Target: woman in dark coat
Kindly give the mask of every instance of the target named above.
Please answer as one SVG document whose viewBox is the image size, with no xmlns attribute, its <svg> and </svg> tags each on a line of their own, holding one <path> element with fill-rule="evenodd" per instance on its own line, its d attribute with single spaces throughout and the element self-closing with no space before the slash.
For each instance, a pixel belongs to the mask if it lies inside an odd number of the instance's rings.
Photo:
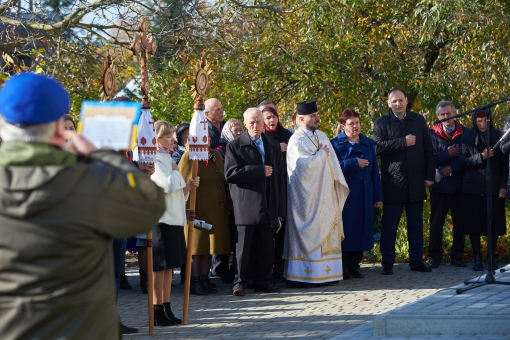
<svg viewBox="0 0 510 340">
<path fill-rule="evenodd" d="M 191 293 L 204 296 L 208 293 L 218 293 L 217 289 L 209 281 L 208 275 L 211 268 L 212 254 L 231 254 L 228 216 L 232 209 L 232 204 L 224 174 L 224 165 L 219 152 L 209 148 L 209 159 L 198 162 L 198 174 L 203 184 L 196 190 L 196 217 L 195 221 L 200 220 L 212 225 L 212 229 L 195 228 L 192 243 L 187 242 L 188 226 L 184 228 L 187 246 L 191 247 L 192 255 L 191 280 Z M 192 162 L 189 158 L 189 154 L 187 150 L 183 155 L 179 164 L 179 169 L 185 181 L 189 180 L 192 176 Z M 189 199 L 186 203 L 186 208 L 189 209 Z M 209 147 L 211 142 L 209 137 Z"/>
<path fill-rule="evenodd" d="M 374 206 L 380 208 L 382 201 L 382 190 L 379 172 L 373 141 L 369 138 L 360 133 L 360 123 L 359 114 L 352 109 L 345 109 L 341 115 L 340 122 L 343 130 L 338 136 L 331 140 L 331 143 L 340 163 L 345 178 L 350 190 L 342 213 L 345 238 L 342 243 L 343 277 L 345 279 L 365 277 L 359 271 L 359 265 L 363 256 L 363 251 L 372 249 L 374 245 L 373 231 L 374 223 Z"/>
<path fill-rule="evenodd" d="M 287 173 L 286 156 L 287 145 L 292 134 L 293 133 L 283 127 L 279 121 L 279 117 L 276 109 L 274 103 L 268 101 L 264 101 L 258 106 L 263 115 L 265 127 L 265 135 L 279 144 L 282 154 L 282 158 L 285 182 L 284 186 L 286 191 L 288 179 Z M 273 277 L 277 280 L 283 280 L 283 273 L 284 263 L 283 256 L 285 233 L 285 220 L 282 220 L 282 226 L 275 235 L 275 256 L 273 273 Z"/>
<path fill-rule="evenodd" d="M 461 153 L 459 159 L 460 166 L 465 170 L 463 181 L 462 217 L 462 229 L 465 234 L 469 234 L 473 251 L 473 270 L 478 271 L 483 270 L 480 249 L 480 237 L 487 234 L 487 216 L 486 173 L 487 158 L 490 158 L 492 177 L 492 188 L 491 192 L 492 198 L 491 227 L 491 242 L 493 257 L 492 269 L 498 269 L 495 252 L 498 236 L 506 234 L 505 205 L 505 199 L 507 195 L 508 167 L 508 156 L 502 153 L 500 149 L 495 150 L 491 149 L 502 136 L 502 132 L 493 127 L 491 123 L 487 125 L 484 111 L 477 111 L 472 115 L 473 129 L 463 135 Z M 490 142 L 486 144 L 485 135 L 486 127 L 490 128 Z"/>
</svg>

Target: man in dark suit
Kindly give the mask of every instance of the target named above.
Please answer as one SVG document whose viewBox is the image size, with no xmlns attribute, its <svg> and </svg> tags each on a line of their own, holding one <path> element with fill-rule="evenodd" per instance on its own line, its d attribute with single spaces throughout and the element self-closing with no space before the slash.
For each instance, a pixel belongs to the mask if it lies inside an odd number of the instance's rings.
<svg viewBox="0 0 510 340">
<path fill-rule="evenodd" d="M 389 112 L 375 121 L 373 133 L 376 154 L 381 157 L 381 178 L 384 200 L 383 209 L 381 239 L 381 249 L 383 270 L 382 275 L 392 275 L 395 258 L 395 246 L 398 226 L 404 207 L 406 211 L 409 251 L 409 266 L 412 271 L 431 272 L 430 268 L 422 263 L 423 241 L 423 202 L 427 197 L 425 188 L 434 184 L 435 170 L 434 150 L 425 120 L 422 116 L 409 110 L 407 97 L 403 89 L 395 88 L 388 93 L 388 100 Z"/>
<path fill-rule="evenodd" d="M 239 138 L 232 141 L 227 145 L 225 159 L 225 177 L 229 185 L 234 205 L 235 222 L 237 227 L 236 255 L 237 259 L 237 269 L 233 286 L 233 295 L 243 297 L 250 278 L 251 271 L 254 286 L 256 290 L 266 292 L 280 292 L 281 289 L 271 285 L 274 256 L 274 233 L 279 224 L 278 218 L 286 215 L 285 176 L 280 145 L 263 134 L 264 128 L 263 116 L 260 110 L 256 108 L 248 108 L 244 114 L 244 123 L 247 129 Z M 249 272 L 252 263 L 254 268 Z"/>
<path fill-rule="evenodd" d="M 453 241 L 450 252 L 450 263 L 457 267 L 467 267 L 463 260 L 463 254 L 465 239 L 461 226 L 462 218 L 462 190 L 464 170 L 460 167 L 459 157 L 463 134 L 469 130 L 453 119 L 432 125 L 429 131 L 435 154 L 436 176 L 436 183 L 430 187 L 430 203 L 431 207 L 428 254 L 431 268 L 439 267 L 443 251 L 443 228 L 448 211 L 450 210 L 453 226 Z M 438 119 L 448 118 L 456 114 L 456 109 L 450 101 L 442 100 L 436 105 L 436 112 Z"/>
</svg>

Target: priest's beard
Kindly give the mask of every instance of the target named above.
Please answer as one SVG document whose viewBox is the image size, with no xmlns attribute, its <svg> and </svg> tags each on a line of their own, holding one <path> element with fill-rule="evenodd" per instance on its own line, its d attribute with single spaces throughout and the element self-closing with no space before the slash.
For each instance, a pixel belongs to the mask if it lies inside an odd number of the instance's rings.
<svg viewBox="0 0 510 340">
<path fill-rule="evenodd" d="M 311 123 L 309 124 L 305 124 L 306 128 L 310 131 L 314 132 L 314 131 L 318 129 L 313 125 Z"/>
</svg>

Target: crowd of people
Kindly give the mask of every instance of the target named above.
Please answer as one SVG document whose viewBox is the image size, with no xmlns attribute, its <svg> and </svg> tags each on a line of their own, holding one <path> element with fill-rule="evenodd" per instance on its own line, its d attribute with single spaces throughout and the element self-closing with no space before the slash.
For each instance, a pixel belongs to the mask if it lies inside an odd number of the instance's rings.
<svg viewBox="0 0 510 340">
<path fill-rule="evenodd" d="M 492 270 L 497 269 L 496 250 L 497 237 L 506 233 L 505 202 L 508 187 L 510 142 L 503 141 L 500 148 L 493 148 L 503 134 L 488 122 L 483 111 L 474 112 L 470 129 L 451 118 L 457 111 L 451 102 L 443 100 L 435 107 L 438 119 L 448 119 L 429 127 L 421 115 L 410 111 L 405 90 L 396 87 L 388 93 L 389 112 L 375 121 L 371 138 L 363 134 L 360 113 L 350 108 L 340 113 L 338 134 L 331 139 L 319 129 L 320 111 L 316 101 L 297 102 L 290 131 L 282 126 L 276 105 L 268 99 L 244 112 L 242 121 L 235 119 L 225 120 L 222 102 L 214 97 L 204 101 L 209 137 L 207 159 L 198 162 L 198 175 L 194 179 L 187 144 L 191 124 L 184 122 L 175 127 L 167 121 L 156 121 L 157 149 L 155 165 L 133 164 L 116 152 L 96 148 L 75 131 L 77 126 L 68 114 L 69 94 L 50 77 L 28 73 L 10 78 L 0 91 L 0 217 L 0 229 L 5 236 L 0 242 L 0 333 L 9 338 L 26 338 L 35 331 L 43 338 L 73 337 L 112 339 L 117 337 L 114 285 L 114 274 L 118 289 L 124 266 L 125 238 L 153 229 L 154 324 L 168 327 L 182 323 L 173 313 L 170 298 L 173 270 L 180 267 L 183 277 L 186 248 L 192 249 L 191 292 L 200 296 L 219 292 L 208 276 L 212 273 L 231 285 L 233 296 L 245 296 L 251 290 L 269 293 L 282 292 L 281 282 L 294 289 L 365 277 L 359 268 L 364 252 L 374 247 L 374 209 L 382 209 L 381 248 L 383 275 L 393 275 L 397 229 L 405 209 L 409 248 L 409 270 L 428 273 L 441 264 L 443 227 L 449 211 L 453 222 L 453 242 L 450 252 L 450 264 L 464 268 L 464 237 L 468 234 L 473 248 L 473 271 L 483 271 L 480 237 L 487 234 L 487 214 L 491 220 Z M 423 261 L 423 209 L 429 187 L 431 207 L 428 264 Z M 191 245 L 187 240 L 189 193 L 196 186 L 195 232 Z M 146 293 L 147 271 L 142 266 L 145 243 L 139 239 L 141 286 Z M 485 180 L 488 167 L 492 176 L 492 189 L 487 193 Z M 492 198 L 492 211 L 487 211 L 487 194 Z M 125 326 L 120 332 L 137 331 Z M 491 139 L 486 141 L 485 133 L 489 128 Z"/>
</svg>

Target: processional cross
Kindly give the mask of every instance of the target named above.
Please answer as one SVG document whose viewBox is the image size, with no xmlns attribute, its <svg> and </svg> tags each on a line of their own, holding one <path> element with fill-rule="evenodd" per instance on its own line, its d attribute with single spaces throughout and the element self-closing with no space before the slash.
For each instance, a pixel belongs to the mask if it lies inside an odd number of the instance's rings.
<svg viewBox="0 0 510 340">
<path fill-rule="evenodd" d="M 138 148 L 139 157 L 151 155 L 155 155 L 156 149 L 156 140 L 154 131 L 154 120 L 150 114 L 151 103 L 149 101 L 148 96 L 150 88 L 147 63 L 148 55 L 154 55 L 157 49 L 157 45 L 153 37 L 148 38 L 148 25 L 144 16 L 142 17 L 138 26 L 140 34 L 136 35 L 130 47 L 130 48 L 136 56 L 140 55 L 140 64 L 142 76 L 141 86 L 142 98 L 142 112 L 139 125 L 139 137 L 144 134 L 152 137 L 152 146 L 146 146 L 142 136 Z M 146 235 L 147 259 L 148 297 L 149 335 L 154 334 L 154 318 L 153 295 L 154 286 L 153 285 L 153 268 L 152 245 L 152 231 L 148 231 Z M 146 125 L 152 125 L 152 128 Z M 139 158 L 139 162 L 143 161 Z"/>
<path fill-rule="evenodd" d="M 102 66 L 102 85 L 103 89 L 101 97 L 102 100 L 112 100 L 115 88 L 115 71 L 113 67 L 113 62 L 109 51 Z"/>
<path fill-rule="evenodd" d="M 198 62 L 196 69 L 194 86 L 192 90 L 192 95 L 195 100 L 194 107 L 195 113 L 192 119 L 189 131 L 189 137 L 188 152 L 189 156 L 192 161 L 192 178 L 196 178 L 198 174 L 198 159 L 203 160 L 208 160 L 208 155 L 207 134 L 205 133 L 207 120 L 203 112 L 205 108 L 203 97 L 204 97 L 209 86 L 209 76 L 212 72 L 204 57 Z M 192 251 L 192 247 L 187 248 L 186 264 L 184 294 L 183 313 L 183 324 L 187 324 L 188 320 L 188 315 L 190 288 Z M 188 224 L 188 244 L 193 244 L 193 234 L 196 203 L 196 187 L 192 185 L 189 197 Z M 199 124 L 203 124 L 203 131 L 199 131 Z M 203 137 L 202 142 L 200 142 L 198 137 Z"/>
<path fill-rule="evenodd" d="M 142 109 L 151 109 L 151 104 L 148 99 L 148 96 L 150 88 L 148 70 L 147 63 L 148 55 L 154 55 L 157 49 L 157 45 L 153 37 L 148 38 L 148 25 L 146 21 L 145 17 L 142 17 L 139 25 L 139 29 L 140 33 L 134 39 L 130 47 L 130 48 L 136 56 L 140 55 L 140 63 L 142 74 L 142 80 L 140 88 L 141 88 L 143 96 L 142 99 Z"/>
</svg>

